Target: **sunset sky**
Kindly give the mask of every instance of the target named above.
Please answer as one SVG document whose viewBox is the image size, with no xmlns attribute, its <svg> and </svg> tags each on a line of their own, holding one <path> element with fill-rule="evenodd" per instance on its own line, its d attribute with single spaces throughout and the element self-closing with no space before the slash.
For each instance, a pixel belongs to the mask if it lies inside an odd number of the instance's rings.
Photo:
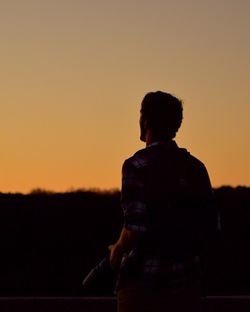
<svg viewBox="0 0 250 312">
<path fill-rule="evenodd" d="M 175 140 L 180 146 L 185 147 L 206 164 L 213 186 L 230 185 L 250 185 L 250 117 L 250 0 L 244 0 L 89 0 L 2 0 L 0 6 L 0 105 L 1 171 L 0 192 L 28 192 L 36 188 L 58 191 L 95 187 L 103 189 L 120 188 L 122 162 L 145 145 L 139 139 L 139 115 L 140 103 L 146 92 L 160 90 L 172 93 L 184 101 L 184 122 Z"/>
</svg>

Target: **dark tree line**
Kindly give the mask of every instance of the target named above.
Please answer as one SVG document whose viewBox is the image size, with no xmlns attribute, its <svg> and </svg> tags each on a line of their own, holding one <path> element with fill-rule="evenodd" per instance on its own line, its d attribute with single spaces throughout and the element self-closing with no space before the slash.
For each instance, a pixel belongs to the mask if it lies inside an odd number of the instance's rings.
<svg viewBox="0 0 250 312">
<path fill-rule="evenodd" d="M 107 252 L 107 246 L 116 240 L 122 225 L 122 212 L 120 206 L 120 195 L 119 191 L 109 192 L 78 191 L 69 193 L 58 193 L 35 192 L 29 195 L 15 194 L 0 194 L 0 240 L 1 246 L 0 269 L 0 296 L 80 296 L 84 295 L 81 283 L 83 278 L 88 272 Z M 222 187 L 214 190 L 219 212 L 220 212 L 222 229 L 220 238 L 214 251 L 209 256 L 205 277 L 206 292 L 212 294 L 245 294 L 250 292 L 250 272 L 249 268 L 250 258 L 250 188 L 244 187 Z M 112 289 L 107 281 L 102 281 L 92 294 L 112 295 Z"/>
</svg>

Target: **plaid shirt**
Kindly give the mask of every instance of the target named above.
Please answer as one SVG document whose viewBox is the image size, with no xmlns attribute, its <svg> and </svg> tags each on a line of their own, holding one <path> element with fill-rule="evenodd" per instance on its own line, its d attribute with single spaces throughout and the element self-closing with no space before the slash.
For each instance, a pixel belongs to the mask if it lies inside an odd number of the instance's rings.
<svg viewBox="0 0 250 312">
<path fill-rule="evenodd" d="M 133 230 L 140 232 L 142 239 L 146 235 L 148 228 L 148 215 L 145 192 L 145 170 L 156 153 L 158 146 L 164 144 L 164 149 L 179 149 L 174 140 L 169 142 L 161 143 L 156 142 L 141 150 L 136 153 L 124 162 L 122 170 L 122 182 L 121 203 L 124 214 L 124 226 L 126 229 Z M 187 261 L 179 260 L 181 261 L 168 261 L 164 258 L 145 249 L 141 259 L 136 270 L 141 272 L 140 277 L 147 283 L 152 286 L 158 286 L 162 283 L 164 287 L 169 286 L 172 290 L 184 287 L 192 280 L 199 276 L 199 257 L 195 256 Z M 118 288 L 122 287 L 123 281 L 130 273 L 130 263 L 136 262 L 138 255 L 138 247 L 135 247 L 131 252 L 123 257 L 120 270 L 120 277 L 118 283 Z"/>
</svg>

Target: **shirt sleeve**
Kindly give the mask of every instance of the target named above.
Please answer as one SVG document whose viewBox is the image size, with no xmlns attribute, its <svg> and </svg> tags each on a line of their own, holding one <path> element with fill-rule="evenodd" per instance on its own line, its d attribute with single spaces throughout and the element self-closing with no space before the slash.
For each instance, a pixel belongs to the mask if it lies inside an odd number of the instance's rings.
<svg viewBox="0 0 250 312">
<path fill-rule="evenodd" d="M 138 168 L 129 159 L 124 162 L 122 169 L 122 180 L 121 201 L 121 205 L 123 210 L 124 216 L 124 227 L 130 230 L 135 230 L 141 232 L 145 232 L 147 228 L 147 213 L 145 201 L 145 176 L 144 172 L 143 167 Z"/>
</svg>

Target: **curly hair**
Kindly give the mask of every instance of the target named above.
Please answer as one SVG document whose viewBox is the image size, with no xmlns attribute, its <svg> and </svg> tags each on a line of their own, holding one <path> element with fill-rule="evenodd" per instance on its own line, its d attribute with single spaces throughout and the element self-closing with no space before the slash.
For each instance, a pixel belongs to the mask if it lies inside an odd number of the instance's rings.
<svg viewBox="0 0 250 312">
<path fill-rule="evenodd" d="M 141 113 L 143 117 L 147 120 L 148 127 L 151 129 L 153 134 L 156 139 L 171 139 L 175 137 L 177 132 L 181 125 L 183 117 L 183 110 L 182 101 L 171 94 L 160 91 L 152 92 L 146 94 L 142 101 L 141 106 Z"/>
</svg>

